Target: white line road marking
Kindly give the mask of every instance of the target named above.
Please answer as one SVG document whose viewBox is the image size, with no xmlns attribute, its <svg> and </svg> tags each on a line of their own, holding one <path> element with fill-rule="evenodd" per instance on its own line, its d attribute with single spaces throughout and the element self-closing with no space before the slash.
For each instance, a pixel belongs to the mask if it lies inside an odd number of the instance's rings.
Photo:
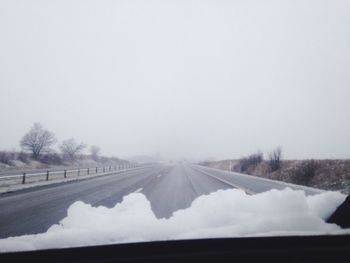
<svg viewBox="0 0 350 263">
<path fill-rule="evenodd" d="M 140 188 L 135 191 L 132 193 L 138 193 L 142 191 L 143 189 L 144 188 Z"/>
<path fill-rule="evenodd" d="M 256 194 L 256 193 L 252 191 L 237 185 L 233 183 L 218 177 L 207 172 L 200 169 L 197 169 L 197 171 L 201 172 L 220 181 L 233 187 L 237 189 L 241 189 L 242 190 L 248 194 L 251 195 Z"/>
</svg>

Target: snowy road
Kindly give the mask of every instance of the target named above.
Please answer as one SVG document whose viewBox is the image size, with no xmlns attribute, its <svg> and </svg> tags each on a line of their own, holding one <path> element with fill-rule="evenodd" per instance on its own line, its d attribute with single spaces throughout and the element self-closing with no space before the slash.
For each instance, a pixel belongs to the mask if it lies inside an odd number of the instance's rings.
<svg viewBox="0 0 350 263">
<path fill-rule="evenodd" d="M 152 206 L 153 211 L 157 217 L 170 217 L 174 211 L 189 207 L 191 203 L 196 197 L 213 192 L 219 189 L 240 188 L 251 194 L 262 192 L 272 189 L 282 189 L 287 186 L 304 189 L 308 194 L 317 193 L 317 190 L 310 189 L 259 178 L 192 165 L 185 165 L 172 166 L 156 165 L 130 170 L 118 174 L 98 177 L 85 180 L 45 186 L 25 190 L 7 194 L 0 195 L 0 238 L 45 232 L 50 226 L 57 223 L 67 215 L 67 208 L 76 201 L 80 200 L 95 206 L 101 206 L 112 207 L 130 193 L 135 192 L 140 192 L 146 195 Z"/>
</svg>

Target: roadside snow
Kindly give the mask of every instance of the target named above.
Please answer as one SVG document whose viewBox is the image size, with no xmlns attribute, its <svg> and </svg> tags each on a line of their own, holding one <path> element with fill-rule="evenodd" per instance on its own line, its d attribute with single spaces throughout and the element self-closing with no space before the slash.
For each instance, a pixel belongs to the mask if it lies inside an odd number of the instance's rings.
<svg viewBox="0 0 350 263">
<path fill-rule="evenodd" d="M 125 197 L 122 202 L 117 204 L 111 209 L 104 207 L 93 207 L 80 201 L 73 203 L 68 210 L 68 216 L 59 223 L 50 227 L 46 233 L 9 238 L 0 240 L 0 251 L 16 251 L 93 245 L 118 243 L 161 240 L 199 238 L 289 235 L 350 234 L 350 230 L 343 230 L 335 224 L 328 224 L 324 221 L 344 200 L 345 196 L 338 192 L 326 192 L 312 196 L 306 196 L 304 192 L 287 189 L 281 191 L 274 190 L 254 195 L 248 195 L 243 191 L 235 189 L 221 190 L 206 196 L 201 196 L 195 200 L 189 208 L 177 211 L 168 219 L 159 219 L 154 215 L 150 203 L 142 193 L 133 193 Z"/>
</svg>

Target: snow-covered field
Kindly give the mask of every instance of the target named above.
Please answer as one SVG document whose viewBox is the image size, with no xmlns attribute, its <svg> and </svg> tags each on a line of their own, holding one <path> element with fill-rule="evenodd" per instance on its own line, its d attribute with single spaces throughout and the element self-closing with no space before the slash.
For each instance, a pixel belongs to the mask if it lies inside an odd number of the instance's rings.
<svg viewBox="0 0 350 263">
<path fill-rule="evenodd" d="M 7 238 L 0 240 L 0 251 L 14 251 L 83 246 L 117 243 L 180 239 L 230 237 L 294 235 L 343 234 L 350 234 L 350 230 L 344 230 L 334 224 L 329 224 L 325 221 L 345 199 L 344 195 L 339 192 L 325 192 L 315 195 L 306 196 L 304 192 L 287 189 L 281 191 L 273 190 L 253 195 L 247 195 L 244 191 L 235 189 L 217 191 L 208 195 L 201 196 L 194 200 L 189 208 L 174 212 L 172 217 L 159 219 L 153 213 L 150 203 L 142 193 L 132 193 L 125 197 L 121 203 L 116 204 L 114 208 L 98 207 L 93 207 L 80 201 L 73 203 L 68 210 L 68 216 L 57 224 L 50 227 L 46 233 Z"/>
</svg>

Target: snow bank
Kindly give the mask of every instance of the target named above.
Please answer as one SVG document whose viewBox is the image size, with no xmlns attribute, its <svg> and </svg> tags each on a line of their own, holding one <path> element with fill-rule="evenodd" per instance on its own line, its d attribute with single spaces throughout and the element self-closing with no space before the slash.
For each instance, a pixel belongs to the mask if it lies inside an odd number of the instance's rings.
<svg viewBox="0 0 350 263">
<path fill-rule="evenodd" d="M 306 196 L 304 192 L 287 189 L 282 191 L 274 190 L 254 195 L 247 195 L 242 190 L 231 189 L 229 190 L 220 190 L 214 193 L 197 198 L 188 209 L 176 211 L 169 219 L 157 219 L 151 208 L 150 203 L 142 193 L 134 193 L 126 196 L 121 203 L 110 209 L 105 207 L 93 207 L 80 201 L 73 204 L 69 207 L 67 216 L 60 223 L 49 228 L 46 233 L 9 238 L 0 240 L 0 251 L 6 251 L 33 250 L 40 249 L 104 244 L 161 240 L 218 237 L 227 237 L 289 235 L 337 234 L 350 233 L 350 230 L 341 230 L 336 224 L 328 224 L 324 221 L 344 200 L 345 196 L 338 192 L 326 192 L 312 196 Z"/>
</svg>

